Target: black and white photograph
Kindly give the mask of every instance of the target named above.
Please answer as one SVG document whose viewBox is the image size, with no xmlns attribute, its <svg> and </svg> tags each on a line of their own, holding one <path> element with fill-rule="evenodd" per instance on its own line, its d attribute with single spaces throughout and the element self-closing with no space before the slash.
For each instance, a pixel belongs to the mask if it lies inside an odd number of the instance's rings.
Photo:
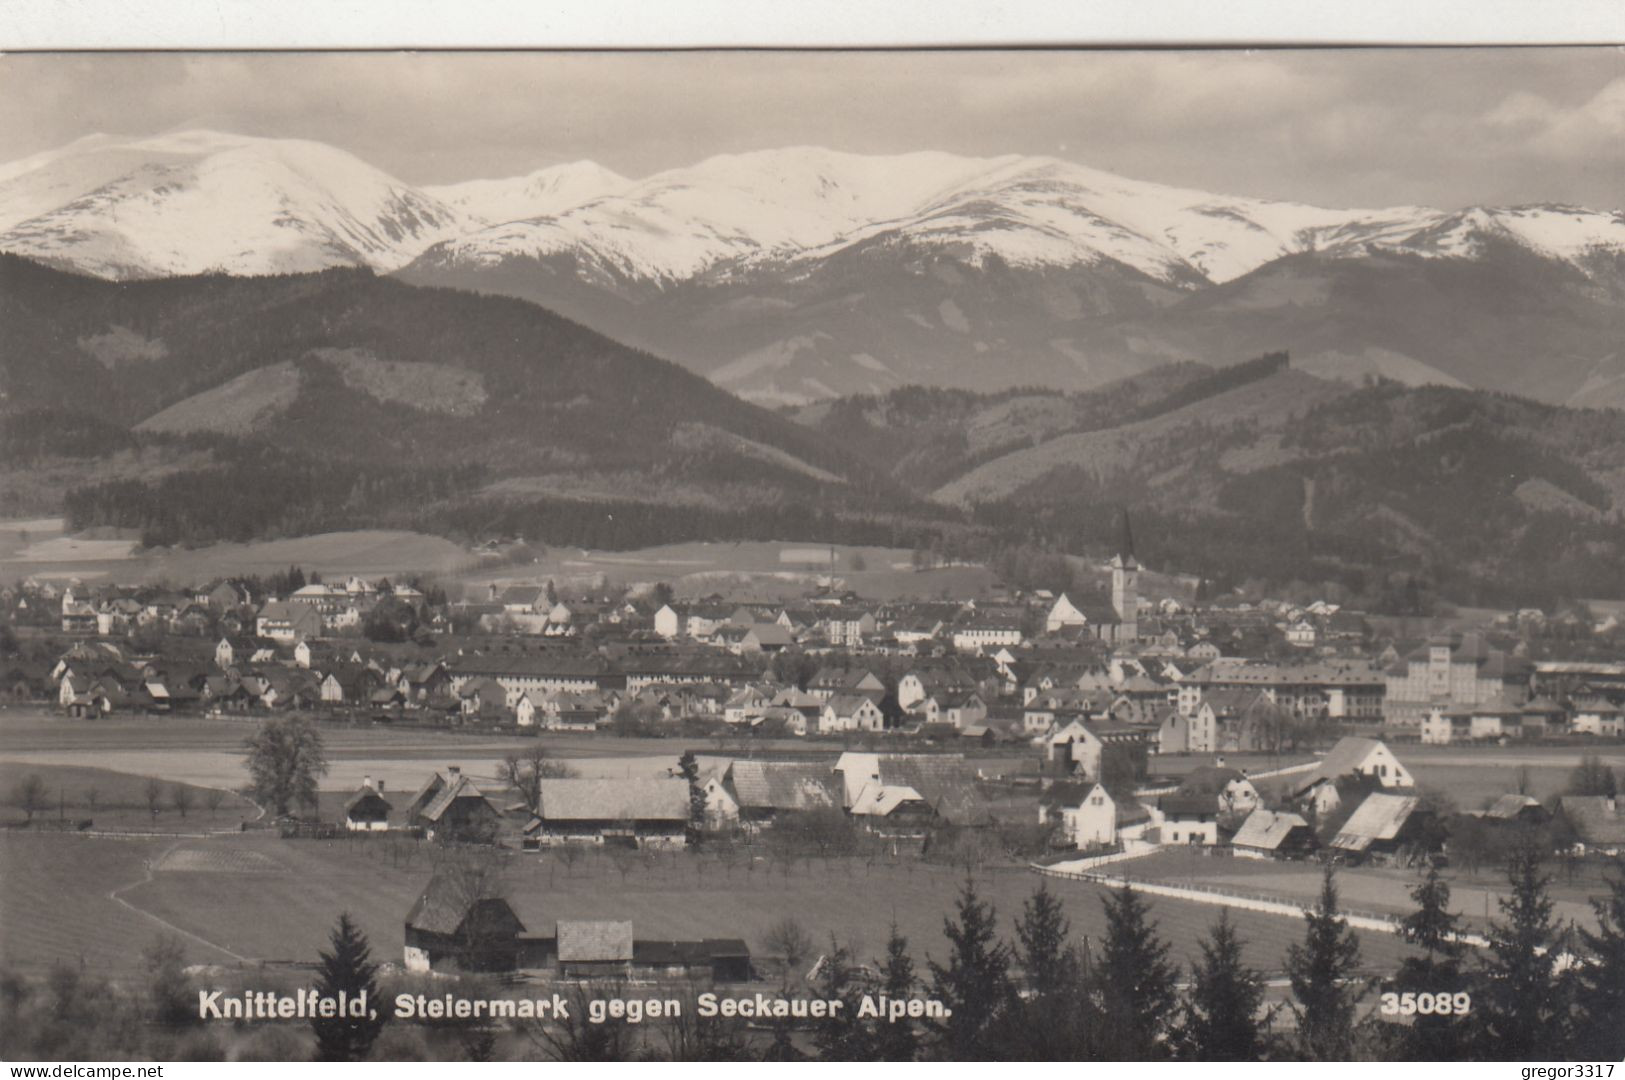
<svg viewBox="0 0 1625 1080">
<path fill-rule="evenodd" d="M 1494 1062 L 1563 1066 L 1545 1077 L 1608 1080 L 1625 1053 L 1625 222 L 1625 50 L 1605 46 L 31 51 L 0 54 L 0 1057 L 10 1062 Z"/>
</svg>

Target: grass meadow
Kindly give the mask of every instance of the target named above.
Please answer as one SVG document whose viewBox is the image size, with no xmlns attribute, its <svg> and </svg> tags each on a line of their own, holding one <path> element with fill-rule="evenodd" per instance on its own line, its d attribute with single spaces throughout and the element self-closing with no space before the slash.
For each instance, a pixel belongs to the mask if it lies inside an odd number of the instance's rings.
<svg viewBox="0 0 1625 1080">
<path fill-rule="evenodd" d="M 29 968 L 80 956 L 111 969 L 128 969 L 164 924 L 186 932 L 191 962 L 232 964 L 231 953 L 256 961 L 311 962 L 341 910 L 355 917 L 381 959 L 399 960 L 406 912 L 429 878 L 439 853 L 433 845 L 378 837 L 300 842 L 262 833 L 161 842 L 12 833 L 0 834 L 0 960 Z M 793 917 L 822 944 L 833 936 L 867 958 L 880 954 L 894 919 L 918 962 L 944 954 L 943 921 L 965 879 L 964 870 L 910 860 L 809 859 L 786 863 L 683 852 L 621 859 L 592 853 L 570 863 L 556 854 L 513 853 L 505 883 L 509 900 L 528 928 L 547 933 L 557 919 L 631 919 L 641 939 L 740 937 L 758 951 L 769 926 Z M 1232 911 L 1251 964 L 1278 973 L 1287 945 L 1300 940 L 1304 924 L 1296 918 Z M 1179 964 L 1188 964 L 1219 907 L 1156 897 L 1153 913 Z M 1098 943 L 1105 928 L 1102 885 L 1044 878 L 1062 900 L 1076 940 Z M 1014 867 L 978 871 L 978 889 L 995 907 L 1006 935 L 1040 878 Z M 1406 948 L 1390 934 L 1361 934 L 1365 964 L 1373 971 L 1393 968 Z M 107 897 L 113 890 L 137 912 L 126 909 Z"/>
</svg>

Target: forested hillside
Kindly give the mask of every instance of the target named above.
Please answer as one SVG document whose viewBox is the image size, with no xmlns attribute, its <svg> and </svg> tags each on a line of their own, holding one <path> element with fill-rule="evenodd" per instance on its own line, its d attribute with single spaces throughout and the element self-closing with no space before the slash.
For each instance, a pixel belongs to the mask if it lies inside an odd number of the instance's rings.
<svg viewBox="0 0 1625 1080">
<path fill-rule="evenodd" d="M 137 529 L 149 544 L 192 544 L 358 527 L 416 528 L 463 540 L 518 534 L 545 542 L 621 548 L 685 539 L 772 539 L 890 544 L 996 563 L 1011 552 L 1109 555 L 1117 507 L 1130 508 L 1142 559 L 1155 569 L 1199 574 L 1221 584 L 1249 579 L 1325 586 L 1376 610 L 1407 610 L 1440 596 L 1460 602 L 1548 604 L 1557 598 L 1625 596 L 1625 413 L 1548 405 L 1486 392 L 1369 379 L 1365 388 L 1303 372 L 1282 352 L 1223 368 L 1172 364 L 1080 394 L 1026 388 L 989 394 L 914 387 L 772 413 L 734 398 L 698 376 L 522 301 L 413 286 L 354 270 L 265 278 L 206 277 L 117 284 L 70 276 L 12 257 L 0 259 L 0 500 L 24 513 L 65 512 L 73 529 L 105 525 Z"/>
<path fill-rule="evenodd" d="M 0 257 L 0 386 L 7 489 L 42 496 L 19 471 L 61 472 L 64 462 L 82 463 L 58 497 L 76 525 L 110 524 L 143 529 L 154 542 L 199 542 L 379 522 L 440 521 L 461 534 L 479 520 L 520 514 L 533 504 L 625 502 L 701 508 L 714 515 L 794 503 L 807 513 L 864 518 L 907 512 L 917 502 L 883 472 L 799 425 L 733 397 L 699 377 L 524 302 L 409 286 L 361 270 L 262 278 L 198 277 L 115 284 L 60 273 L 17 258 Z M 141 470 L 118 469 L 119 455 L 135 452 L 147 462 Z M 180 458 L 205 467 L 163 468 Z"/>
</svg>

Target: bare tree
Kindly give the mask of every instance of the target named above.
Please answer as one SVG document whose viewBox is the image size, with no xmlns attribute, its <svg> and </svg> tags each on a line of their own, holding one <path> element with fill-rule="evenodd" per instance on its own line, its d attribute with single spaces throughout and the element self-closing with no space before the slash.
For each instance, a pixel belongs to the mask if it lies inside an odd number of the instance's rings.
<svg viewBox="0 0 1625 1080">
<path fill-rule="evenodd" d="M 31 822 L 34 813 L 46 808 L 46 785 L 38 774 L 30 773 L 19 781 L 14 787 L 9 801 L 15 807 L 24 811 L 27 821 Z"/>
<path fill-rule="evenodd" d="M 601 1023 L 592 1023 L 589 1010 L 593 1001 L 605 1001 L 624 996 L 623 988 L 615 981 L 594 984 L 580 983 L 569 992 L 566 999 L 567 1014 L 556 1019 L 524 1021 L 521 1028 L 532 1044 L 548 1059 L 564 1062 L 602 1062 L 635 1060 L 637 1047 L 638 1029 L 624 1020 L 611 1020 Z"/>
<path fill-rule="evenodd" d="M 100 801 L 100 793 L 98 788 L 93 785 L 86 789 L 83 796 L 85 804 L 93 815 L 97 809 Z"/>
<path fill-rule="evenodd" d="M 814 942 L 810 933 L 793 917 L 785 917 L 769 928 L 762 940 L 765 951 L 770 955 L 781 957 L 784 965 L 784 981 L 787 989 L 791 982 L 793 974 L 801 967 L 810 956 L 814 947 Z"/>
<path fill-rule="evenodd" d="M 171 804 L 184 820 L 187 816 L 188 812 L 195 803 L 195 797 L 191 788 L 187 784 L 177 783 L 172 786 L 170 794 Z"/>
<path fill-rule="evenodd" d="M 522 753 L 516 752 L 506 755 L 499 764 L 500 774 L 510 788 L 520 793 L 531 813 L 539 812 L 541 781 L 545 779 L 567 778 L 577 775 L 571 767 L 553 758 L 545 747 L 533 744 Z"/>
<path fill-rule="evenodd" d="M 204 801 L 212 816 L 217 813 L 222 804 L 226 793 L 221 788 L 210 788 L 205 791 Z"/>
<path fill-rule="evenodd" d="M 157 778 L 149 778 L 145 785 L 144 792 L 147 807 L 152 818 L 156 820 L 160 812 L 164 795 L 164 786 Z"/>
</svg>

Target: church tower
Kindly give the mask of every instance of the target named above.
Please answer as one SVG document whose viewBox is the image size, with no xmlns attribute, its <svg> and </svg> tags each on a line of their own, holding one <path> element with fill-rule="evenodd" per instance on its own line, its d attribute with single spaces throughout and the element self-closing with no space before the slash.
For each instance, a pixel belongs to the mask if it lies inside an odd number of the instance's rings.
<svg viewBox="0 0 1625 1080">
<path fill-rule="evenodd" d="M 1134 554 L 1132 537 L 1127 510 L 1121 511 L 1119 540 L 1116 553 L 1111 561 L 1112 577 L 1112 603 L 1119 620 L 1118 641 L 1134 641 L 1138 638 L 1137 627 L 1138 602 L 1137 581 L 1139 567 Z"/>
</svg>

